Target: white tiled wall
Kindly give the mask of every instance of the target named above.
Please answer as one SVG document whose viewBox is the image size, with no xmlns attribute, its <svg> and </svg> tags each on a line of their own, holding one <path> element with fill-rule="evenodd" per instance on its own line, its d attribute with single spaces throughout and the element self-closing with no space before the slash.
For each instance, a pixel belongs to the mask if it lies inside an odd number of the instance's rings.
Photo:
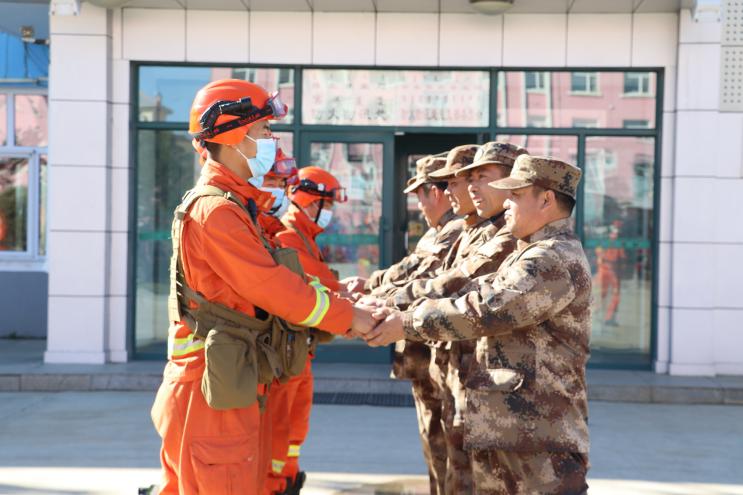
<svg viewBox="0 0 743 495">
<path fill-rule="evenodd" d="M 134 60 L 151 61 L 185 61 L 186 45 L 186 10 L 167 10 L 153 9 L 127 8 L 122 11 L 123 22 L 122 29 L 122 36 L 123 58 Z"/>
<path fill-rule="evenodd" d="M 440 31 L 439 63 L 443 66 L 492 66 L 496 67 L 502 65 L 503 55 L 503 16 L 487 16 L 472 14 L 441 14 Z M 467 49 L 461 49 L 464 43 Z"/>
<path fill-rule="evenodd" d="M 718 107 L 720 80 L 720 46 L 715 44 L 680 44 L 679 53 L 677 97 L 677 109 L 682 110 L 690 109 L 697 110 L 709 110 L 716 111 Z"/>
<path fill-rule="evenodd" d="M 307 64 L 312 63 L 312 15 L 308 12 L 256 12 L 250 12 L 250 24 L 249 61 L 255 63 L 290 63 Z M 280 29 L 280 35 L 277 35 L 277 29 Z"/>
<path fill-rule="evenodd" d="M 119 130 L 113 126 L 112 95 L 114 65 L 121 69 L 123 64 L 113 64 L 114 43 L 112 33 L 118 14 L 83 2 L 80 15 L 71 17 L 52 17 L 50 23 L 52 38 L 49 98 L 49 189 L 48 222 L 49 308 L 46 361 L 57 363 L 68 362 L 101 363 L 106 361 L 108 321 L 105 317 L 110 276 L 111 222 L 111 178 L 112 132 Z M 120 99 L 128 90 L 128 82 L 122 85 L 120 78 L 117 89 Z"/>
<path fill-rule="evenodd" d="M 107 92 L 109 61 L 108 56 L 110 37 L 101 35 L 80 36 L 76 35 L 59 34 L 52 35 L 51 46 L 50 80 L 54 81 L 49 90 L 49 96 L 54 99 L 107 101 Z M 71 71 L 71 61 L 65 58 L 55 56 L 55 51 L 64 54 L 75 54 L 74 69 Z"/>
<path fill-rule="evenodd" d="M 49 188 L 48 201 L 48 221 L 55 230 L 101 232 L 107 229 L 107 221 L 106 208 L 99 207 L 107 203 L 107 186 L 108 168 L 101 166 L 90 167 L 55 165 L 51 167 L 49 181 L 54 186 Z"/>
<path fill-rule="evenodd" d="M 635 14 L 632 18 L 632 65 L 639 67 L 659 67 L 676 66 L 677 60 L 678 36 L 678 15 L 671 13 L 648 13 L 646 14 Z"/>
<path fill-rule="evenodd" d="M 437 14 L 417 13 L 379 13 L 377 17 L 376 42 L 376 65 L 400 65 L 433 66 L 438 65 L 439 49 L 439 18 Z"/>
<path fill-rule="evenodd" d="M 632 14 L 575 14 L 568 16 L 567 37 L 567 66 L 604 66 L 607 60 L 611 60 L 613 65 L 630 66 L 632 49 Z"/>
<path fill-rule="evenodd" d="M 249 16 L 248 11 L 220 11 L 186 10 L 186 60 L 190 62 L 229 62 L 240 61 L 247 62 L 249 57 L 249 38 L 248 34 Z M 214 27 L 218 26 L 217 32 Z"/>
<path fill-rule="evenodd" d="M 339 65 L 373 65 L 375 58 L 375 17 L 373 13 L 362 12 L 356 13 L 342 12 L 325 13 L 319 12 L 313 15 L 313 21 L 312 62 L 316 64 Z"/>
<path fill-rule="evenodd" d="M 108 126 L 109 105 L 104 101 L 68 101 L 51 98 L 49 112 L 49 129 L 54 131 L 49 133 L 50 162 L 52 167 L 56 165 L 93 166 L 103 166 L 107 165 L 108 149 L 108 138 L 107 134 Z M 50 82 L 50 91 L 55 82 Z"/>
<path fill-rule="evenodd" d="M 567 16 L 560 14 L 513 14 L 504 16 L 503 64 L 507 66 L 528 66 L 541 67 L 548 66 L 561 67 L 566 65 Z"/>
</svg>

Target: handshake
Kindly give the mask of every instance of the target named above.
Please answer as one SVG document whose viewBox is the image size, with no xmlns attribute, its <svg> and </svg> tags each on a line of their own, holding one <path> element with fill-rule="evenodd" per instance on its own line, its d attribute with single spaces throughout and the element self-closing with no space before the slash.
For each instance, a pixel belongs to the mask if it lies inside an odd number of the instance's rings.
<svg viewBox="0 0 743 495">
<path fill-rule="evenodd" d="M 368 345 L 373 347 L 386 346 L 404 338 L 402 313 L 384 305 L 384 301 L 370 296 L 358 298 L 353 307 L 353 317 L 352 326 L 347 335 L 348 338 L 359 338 L 364 340 Z"/>
</svg>

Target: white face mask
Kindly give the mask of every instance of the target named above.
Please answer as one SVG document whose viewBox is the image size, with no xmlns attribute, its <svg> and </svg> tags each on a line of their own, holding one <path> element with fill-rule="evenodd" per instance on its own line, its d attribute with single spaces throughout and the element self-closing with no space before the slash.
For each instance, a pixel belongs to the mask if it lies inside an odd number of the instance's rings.
<svg viewBox="0 0 743 495">
<path fill-rule="evenodd" d="M 248 179 L 249 183 L 258 188 L 262 187 L 263 181 L 263 177 L 270 171 L 275 159 L 276 153 L 276 142 L 273 138 L 259 139 L 257 140 L 247 135 L 245 137 L 255 142 L 257 146 L 257 153 L 255 158 L 249 158 L 235 146 L 234 149 L 246 160 L 248 167 L 251 171 L 252 177 Z"/>
<path fill-rule="evenodd" d="M 274 202 L 270 211 L 271 215 L 277 218 L 281 218 L 287 210 L 289 205 L 289 201 L 285 189 L 281 188 L 273 187 L 261 187 L 260 189 L 265 192 L 271 193 L 275 197 Z"/>
<path fill-rule="evenodd" d="M 249 166 L 254 177 L 261 177 L 267 174 L 271 169 L 274 163 L 276 156 L 276 141 L 272 138 L 267 138 L 255 139 L 248 135 L 246 137 L 256 143 L 257 147 L 256 158 L 246 158 Z"/>
<path fill-rule="evenodd" d="M 321 228 L 325 230 L 330 223 L 333 215 L 333 211 L 328 209 L 322 209 L 319 215 L 316 224 Z"/>
</svg>

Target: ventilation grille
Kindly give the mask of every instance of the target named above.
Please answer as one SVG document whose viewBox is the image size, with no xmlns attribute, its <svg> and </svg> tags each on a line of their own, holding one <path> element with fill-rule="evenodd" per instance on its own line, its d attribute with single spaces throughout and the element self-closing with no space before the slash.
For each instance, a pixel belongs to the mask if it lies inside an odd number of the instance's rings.
<svg viewBox="0 0 743 495">
<path fill-rule="evenodd" d="M 721 60 L 721 75 L 720 110 L 730 112 L 743 112 L 743 0 L 725 0 L 723 14 Z"/>
</svg>

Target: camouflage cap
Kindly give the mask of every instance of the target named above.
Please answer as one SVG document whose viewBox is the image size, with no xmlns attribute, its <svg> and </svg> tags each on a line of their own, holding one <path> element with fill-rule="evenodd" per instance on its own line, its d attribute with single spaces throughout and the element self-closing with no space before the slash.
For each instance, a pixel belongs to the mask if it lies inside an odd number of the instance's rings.
<svg viewBox="0 0 743 495">
<path fill-rule="evenodd" d="M 458 170 L 473 163 L 476 154 L 480 146 L 475 144 L 456 146 L 448 152 L 446 159 L 446 165 L 441 169 L 430 175 L 437 179 L 445 179 L 453 177 Z"/>
<path fill-rule="evenodd" d="M 404 193 L 410 193 L 416 190 L 417 188 L 426 183 L 436 182 L 438 180 L 429 176 L 430 174 L 444 167 L 446 163 L 446 159 L 444 157 L 437 155 L 429 155 L 416 161 L 416 175 L 407 181 L 407 186 L 404 190 Z"/>
<path fill-rule="evenodd" d="M 516 160 L 511 172 L 510 176 L 488 184 L 497 189 L 518 189 L 534 185 L 553 190 L 567 195 L 575 199 L 577 195 L 577 189 L 582 173 L 580 169 L 570 164 L 551 157 L 537 156 L 522 154 Z"/>
<path fill-rule="evenodd" d="M 486 165 L 500 165 L 512 168 L 517 157 L 528 152 L 525 148 L 513 144 L 502 142 L 493 141 L 484 144 L 480 147 L 475 156 L 473 163 L 458 170 L 455 175 L 460 175 L 462 172 Z"/>
</svg>

